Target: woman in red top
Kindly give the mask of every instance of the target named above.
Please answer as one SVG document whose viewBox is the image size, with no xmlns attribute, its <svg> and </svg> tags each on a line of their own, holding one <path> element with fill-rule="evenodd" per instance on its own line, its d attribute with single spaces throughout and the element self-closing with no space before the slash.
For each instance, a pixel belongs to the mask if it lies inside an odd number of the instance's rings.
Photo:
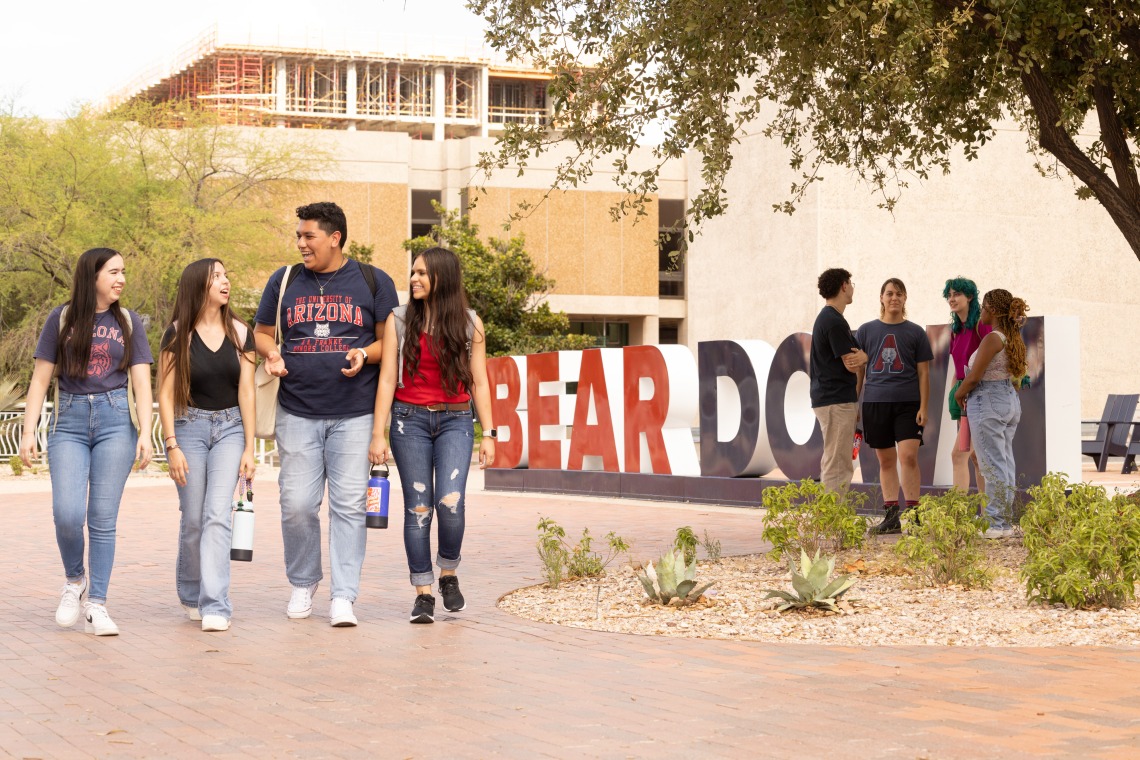
<svg viewBox="0 0 1140 760">
<path fill-rule="evenodd" d="M 432 518 L 439 522 L 436 564 L 440 569 L 439 589 L 446 609 L 453 612 L 466 608 L 456 577 L 465 525 L 465 489 L 473 446 L 472 398 L 484 432 L 478 456 L 482 468 L 494 463 L 496 430 L 491 417 L 491 399 L 486 367 L 486 343 L 483 323 L 468 306 L 458 257 L 449 250 L 436 247 L 419 254 L 413 262 L 409 285 L 410 303 L 395 309 L 386 321 L 369 459 L 374 464 L 386 462 L 390 454 L 383 431 L 391 411 L 390 446 L 399 472 L 404 500 L 404 539 L 412 584 L 417 594 L 410 618 L 411 623 L 433 623 L 435 600 L 430 591 L 434 579 L 430 541 Z"/>
<path fill-rule="evenodd" d="M 950 356 L 955 372 L 955 382 L 947 395 L 951 418 L 958 422 L 959 441 L 968 440 L 969 427 L 964 408 L 960 408 L 955 399 L 955 393 L 966 375 L 966 364 L 981 343 L 983 337 L 993 329 L 988 325 L 980 324 L 980 302 L 977 286 L 972 280 L 960 276 L 946 281 L 943 294 L 951 310 L 951 327 Z M 964 448 L 956 443 L 952 452 L 953 474 L 953 487 L 965 492 L 969 492 L 970 478 L 969 467 L 973 464 L 979 493 L 985 491 L 985 479 L 979 467 L 972 443 Z M 963 440 L 963 431 L 968 435 Z"/>
</svg>

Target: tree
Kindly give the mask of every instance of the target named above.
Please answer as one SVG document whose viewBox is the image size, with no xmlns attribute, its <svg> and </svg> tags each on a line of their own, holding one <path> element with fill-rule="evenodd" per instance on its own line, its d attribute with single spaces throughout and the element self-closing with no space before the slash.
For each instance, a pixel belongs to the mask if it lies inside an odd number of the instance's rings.
<svg viewBox="0 0 1140 760">
<path fill-rule="evenodd" d="M 48 310 L 68 298 L 75 259 L 89 247 L 107 246 L 125 254 L 128 282 L 123 302 L 151 320 L 151 333 L 160 331 L 169 316 L 178 279 L 186 263 L 205 256 L 221 257 L 239 287 L 256 287 L 263 253 L 285 245 L 276 208 L 279 197 L 321 157 L 304 147 L 279 145 L 212 122 L 207 115 L 181 112 L 176 107 L 136 105 L 107 118 L 84 112 L 59 122 L 0 115 L 0 156 L 6 169 L 0 181 L 0 263 L 6 275 L 0 283 L 0 374 L 29 375 L 32 351 Z"/>
<path fill-rule="evenodd" d="M 635 201 L 654 191 L 660 166 L 632 172 L 625 160 L 647 127 L 664 122 L 664 140 L 653 152 L 661 163 L 695 148 L 701 152 L 704 186 L 691 205 L 693 223 L 725 211 L 724 181 L 738 136 L 753 123 L 786 146 L 799 176 L 788 200 L 775 208 L 789 213 L 826 163 L 849 168 L 882 194 L 881 207 L 892 208 L 909 177 L 949 171 L 951 155 L 958 150 L 973 160 L 1001 119 L 1012 115 L 1028 133 L 1042 175 L 1067 170 L 1081 183 L 1076 195 L 1099 200 L 1140 259 L 1140 184 L 1135 147 L 1140 121 L 1140 13 L 1136 3 L 1103 0 L 584 0 L 469 0 L 469 6 L 488 20 L 491 45 L 553 72 L 551 95 L 561 136 L 534 125 L 509 126 L 496 152 L 483 158 L 484 170 L 522 164 L 563 136 L 575 148 L 560 166 L 555 184 L 572 185 L 589 175 L 593 161 L 610 153 Z M 1096 136 L 1088 140 L 1078 131 L 1095 123 Z"/>
<path fill-rule="evenodd" d="M 449 211 L 432 202 L 441 219 L 428 235 L 406 240 L 403 245 L 413 256 L 434 246 L 444 246 L 455 252 L 461 261 L 469 303 L 482 320 L 486 331 L 488 356 L 519 355 L 552 351 L 594 348 L 591 336 L 568 334 L 569 324 L 565 313 L 552 311 L 545 299 L 556 283 L 538 271 L 525 249 L 525 241 L 521 235 L 505 240 L 490 238 L 485 244 L 480 237 L 478 227 L 457 211 Z"/>
</svg>

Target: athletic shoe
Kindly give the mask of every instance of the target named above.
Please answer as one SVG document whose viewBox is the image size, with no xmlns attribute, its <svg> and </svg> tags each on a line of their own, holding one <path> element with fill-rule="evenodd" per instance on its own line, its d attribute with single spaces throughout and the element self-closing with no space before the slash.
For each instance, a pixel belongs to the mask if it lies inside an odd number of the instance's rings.
<svg viewBox="0 0 1140 760">
<path fill-rule="evenodd" d="M 416 598 L 415 603 L 410 618 L 410 622 L 414 624 L 429 624 L 434 622 L 434 618 L 435 598 L 429 594 L 419 594 Z"/>
<path fill-rule="evenodd" d="M 201 627 L 203 632 L 219 632 L 228 630 L 230 626 L 230 620 L 220 615 L 208 615 L 202 616 L 202 623 Z"/>
<path fill-rule="evenodd" d="M 1016 535 L 1014 528 L 988 528 L 984 534 L 984 538 L 989 539 L 1002 539 L 1014 537 Z"/>
<path fill-rule="evenodd" d="M 73 626 L 77 621 L 80 615 L 82 598 L 87 588 L 87 580 L 85 576 L 77 583 L 66 582 L 62 589 L 60 602 L 57 608 L 55 619 L 58 625 L 65 628 Z"/>
<path fill-rule="evenodd" d="M 111 619 L 104 605 L 87 602 L 84 607 L 85 615 L 85 633 L 92 633 L 97 636 L 114 636 L 120 634 L 117 626 Z"/>
<path fill-rule="evenodd" d="M 453 612 L 461 611 L 465 609 L 465 599 L 460 591 L 457 577 L 453 575 L 448 575 L 439 577 L 439 589 L 443 600 L 443 604 L 446 610 Z"/>
<path fill-rule="evenodd" d="M 353 612 L 353 602 L 349 600 L 341 598 L 335 598 L 331 600 L 330 611 L 330 622 L 333 627 L 348 627 L 355 626 L 359 623 Z"/>
<path fill-rule="evenodd" d="M 319 582 L 305 587 L 293 587 L 292 595 L 287 608 L 287 617 L 291 619 L 301 619 L 308 618 L 312 612 L 312 596 L 319 586 Z"/>
<path fill-rule="evenodd" d="M 189 620 L 194 621 L 200 621 L 203 619 L 201 615 L 198 607 L 184 604 L 182 606 Z"/>
</svg>

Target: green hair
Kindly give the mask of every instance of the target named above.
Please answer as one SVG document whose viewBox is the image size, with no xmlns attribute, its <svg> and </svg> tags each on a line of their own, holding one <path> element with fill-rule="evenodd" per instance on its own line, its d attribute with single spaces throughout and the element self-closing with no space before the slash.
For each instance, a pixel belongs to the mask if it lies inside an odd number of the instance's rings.
<svg viewBox="0 0 1140 760">
<path fill-rule="evenodd" d="M 951 329 L 954 334 L 961 332 L 963 328 L 973 329 L 977 326 L 980 316 L 980 301 L 977 285 L 971 280 L 960 276 L 946 281 L 942 295 L 944 299 L 948 298 L 951 290 L 956 291 L 970 298 L 967 317 L 965 324 L 955 312 L 951 314 Z"/>
</svg>

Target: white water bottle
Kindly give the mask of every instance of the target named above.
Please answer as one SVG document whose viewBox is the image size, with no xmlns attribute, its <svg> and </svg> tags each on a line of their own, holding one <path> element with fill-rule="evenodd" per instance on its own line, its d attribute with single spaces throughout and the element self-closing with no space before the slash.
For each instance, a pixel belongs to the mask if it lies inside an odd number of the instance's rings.
<svg viewBox="0 0 1140 760">
<path fill-rule="evenodd" d="M 244 477 L 239 479 L 237 499 L 233 503 L 230 560 L 235 561 L 252 561 L 253 553 L 254 514 L 252 502 L 253 496 L 251 485 Z"/>
</svg>

